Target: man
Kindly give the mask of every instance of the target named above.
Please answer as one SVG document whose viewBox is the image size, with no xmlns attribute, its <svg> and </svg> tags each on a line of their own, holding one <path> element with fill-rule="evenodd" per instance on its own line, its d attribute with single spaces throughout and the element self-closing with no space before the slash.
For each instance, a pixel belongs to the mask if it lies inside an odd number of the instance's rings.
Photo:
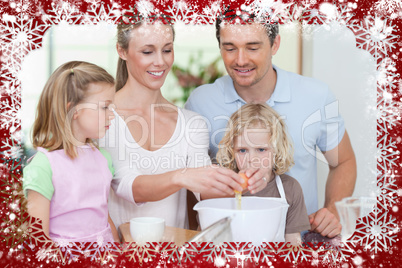
<svg viewBox="0 0 402 268">
<path fill-rule="evenodd" d="M 225 131 L 226 124 L 229 116 L 243 104 L 253 102 L 260 103 L 265 102 L 276 110 L 284 119 L 294 143 L 295 157 L 295 165 L 288 174 L 299 181 L 303 189 L 311 226 L 311 230 L 331 238 L 341 233 L 341 227 L 334 203 L 353 193 L 356 177 L 356 163 L 354 153 L 342 119 L 338 112 L 338 106 L 335 98 L 326 85 L 319 81 L 282 70 L 272 64 L 272 57 L 278 51 L 280 44 L 280 37 L 277 24 L 272 24 L 267 20 L 263 23 L 255 21 L 239 24 L 222 21 L 218 19 L 216 25 L 216 33 L 221 53 L 228 75 L 216 80 L 215 83 L 201 86 L 192 93 L 185 106 L 186 108 L 197 112 L 206 117 L 211 127 L 210 140 L 210 154 L 213 159 L 216 154 L 218 145 Z M 329 172 L 326 187 L 324 207 L 318 210 L 317 192 L 316 153 L 316 146 L 321 150 L 329 166 Z M 257 171 L 253 176 L 260 176 Z"/>
</svg>

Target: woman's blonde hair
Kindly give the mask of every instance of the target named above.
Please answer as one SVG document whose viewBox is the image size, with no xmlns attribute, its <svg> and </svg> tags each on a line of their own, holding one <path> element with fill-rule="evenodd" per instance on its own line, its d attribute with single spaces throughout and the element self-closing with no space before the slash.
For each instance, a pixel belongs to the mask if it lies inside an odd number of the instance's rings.
<svg viewBox="0 0 402 268">
<path fill-rule="evenodd" d="M 274 161 L 273 170 L 275 174 L 281 175 L 288 171 L 294 163 L 293 156 L 293 145 L 287 133 L 286 125 L 277 112 L 267 105 L 265 104 L 256 104 L 250 103 L 241 107 L 241 108 L 231 115 L 227 125 L 227 129 L 224 136 L 219 145 L 219 149 L 217 155 L 217 162 L 221 165 L 237 172 L 239 172 L 235 159 L 234 146 L 234 139 L 243 134 L 246 129 L 257 126 L 262 127 L 269 130 L 271 138 L 270 143 L 273 149 L 274 157 Z"/>
<path fill-rule="evenodd" d="M 113 85 L 115 80 L 106 70 L 96 65 L 87 62 L 77 61 L 71 61 L 62 65 L 55 70 L 45 85 L 39 99 L 36 114 L 36 118 L 33 125 L 32 138 L 33 148 L 42 147 L 52 151 L 59 149 L 64 149 L 67 155 L 72 159 L 77 156 L 77 152 L 73 144 L 74 138 L 71 127 L 71 121 L 73 114 L 74 108 L 84 97 L 90 83 L 104 82 Z M 87 139 L 88 144 L 94 145 L 93 140 Z"/>
<path fill-rule="evenodd" d="M 132 35 L 131 33 L 133 29 L 139 28 L 145 21 L 140 21 L 133 23 L 124 23 L 122 20 L 117 26 L 117 44 L 123 49 L 127 51 L 129 46 L 129 42 L 130 42 Z M 116 92 L 123 88 L 126 83 L 128 79 L 128 71 L 126 61 L 119 57 L 118 59 L 116 75 L 116 82 L 115 86 Z M 175 35 L 173 25 L 169 24 L 172 29 L 173 37 L 174 41 Z"/>
</svg>

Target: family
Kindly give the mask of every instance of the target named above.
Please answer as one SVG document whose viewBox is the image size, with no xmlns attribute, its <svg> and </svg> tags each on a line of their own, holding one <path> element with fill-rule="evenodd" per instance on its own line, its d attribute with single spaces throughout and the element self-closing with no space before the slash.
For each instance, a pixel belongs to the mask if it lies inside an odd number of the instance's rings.
<svg viewBox="0 0 402 268">
<path fill-rule="evenodd" d="M 216 35 L 227 75 L 218 79 L 212 84 L 203 85 L 194 90 L 183 108 L 177 107 L 163 97 L 160 90 L 174 61 L 174 27 L 159 21 L 153 22 L 120 23 L 117 27 L 117 52 L 119 56 L 116 80 L 102 68 L 90 63 L 78 61 L 65 63 L 53 73 L 46 84 L 40 97 L 32 133 L 33 145 L 38 151 L 23 171 L 23 189 L 28 202 L 28 214 L 42 220 L 44 233 L 58 243 L 99 241 L 104 242 L 120 241 L 118 227 L 132 218 L 140 216 L 155 216 L 164 218 L 167 226 L 189 228 L 188 195 L 192 195 L 198 200 L 234 196 L 234 191 L 243 191 L 244 195 L 281 198 L 289 204 L 281 241 L 297 244 L 301 242 L 301 233 L 308 230 L 329 238 L 340 235 L 341 227 L 334 203 L 353 193 L 356 177 L 356 160 L 342 118 L 338 113 L 328 118 L 327 113 L 334 114 L 336 99 L 325 84 L 317 80 L 282 70 L 272 64 L 272 58 L 279 49 L 281 41 L 277 24 L 251 16 L 247 23 L 236 23 L 233 17 L 216 19 Z M 316 148 L 322 152 L 328 162 L 329 172 L 325 190 L 325 203 L 323 209 L 318 207 L 317 195 Z M 244 173 L 248 178 L 248 189 L 242 189 L 243 178 L 238 173 Z M 319 120 L 312 120 L 312 115 L 318 115 Z"/>
</svg>

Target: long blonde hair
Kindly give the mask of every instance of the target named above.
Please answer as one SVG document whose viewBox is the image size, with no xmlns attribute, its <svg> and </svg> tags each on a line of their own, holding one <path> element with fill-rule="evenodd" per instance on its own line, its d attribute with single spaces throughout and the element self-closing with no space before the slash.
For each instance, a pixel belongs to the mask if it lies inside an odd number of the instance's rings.
<svg viewBox="0 0 402 268">
<path fill-rule="evenodd" d="M 231 115 L 227 125 L 227 130 L 219 145 L 219 149 L 216 157 L 219 164 L 232 170 L 239 172 L 235 159 L 234 146 L 234 139 L 243 134 L 248 127 L 256 126 L 258 125 L 270 131 L 271 140 L 270 141 L 274 154 L 274 163 L 273 170 L 275 174 L 281 175 L 288 171 L 294 163 L 293 156 L 293 145 L 287 133 L 286 125 L 277 112 L 267 105 L 265 104 L 256 104 L 250 103 L 241 107 L 241 108 Z"/>
<path fill-rule="evenodd" d="M 59 149 L 64 149 L 67 155 L 72 159 L 77 156 L 77 152 L 73 143 L 74 139 L 71 127 L 72 112 L 74 108 L 84 97 L 90 83 L 103 82 L 113 85 L 115 80 L 109 73 L 99 66 L 87 62 L 79 61 L 72 61 L 64 64 L 57 68 L 50 77 L 45 86 L 40 96 L 37 108 L 35 122 L 34 120 L 32 135 L 32 141 L 34 148 L 42 147 L 52 151 Z M 93 140 L 87 139 L 87 143 L 94 145 Z"/>
</svg>

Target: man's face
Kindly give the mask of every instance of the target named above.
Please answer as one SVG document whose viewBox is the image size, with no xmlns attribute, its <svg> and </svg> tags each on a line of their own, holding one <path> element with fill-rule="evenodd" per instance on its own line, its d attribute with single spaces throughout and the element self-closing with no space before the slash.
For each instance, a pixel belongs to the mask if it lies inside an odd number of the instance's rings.
<svg viewBox="0 0 402 268">
<path fill-rule="evenodd" d="M 233 80 L 236 88 L 241 87 L 250 87 L 262 83 L 266 83 L 268 78 L 267 74 L 272 66 L 271 58 L 278 51 L 280 40 L 278 35 L 276 38 L 272 47 L 265 28 L 261 24 L 255 23 L 251 24 L 239 25 L 222 25 L 220 32 L 220 44 L 221 55 L 228 73 Z"/>
</svg>

